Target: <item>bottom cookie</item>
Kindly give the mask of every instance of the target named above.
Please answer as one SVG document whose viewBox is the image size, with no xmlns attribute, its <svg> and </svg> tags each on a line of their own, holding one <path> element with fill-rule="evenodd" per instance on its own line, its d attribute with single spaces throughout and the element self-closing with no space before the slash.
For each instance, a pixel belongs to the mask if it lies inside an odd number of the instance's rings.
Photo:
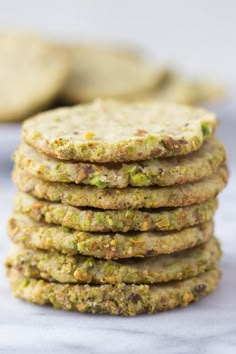
<svg viewBox="0 0 236 354">
<path fill-rule="evenodd" d="M 81 285 L 61 284 L 28 278 L 22 277 L 19 271 L 11 267 L 8 272 L 11 287 L 15 296 L 27 301 L 40 305 L 51 304 L 54 308 L 66 310 L 76 310 L 80 312 L 86 312 L 119 315 L 132 316 L 143 313 L 153 313 L 170 309 L 180 306 L 186 306 L 190 303 L 199 299 L 214 291 L 219 281 L 221 274 L 219 268 L 208 271 L 198 276 L 182 281 L 171 282 L 167 284 L 155 285 L 127 285 L 122 283 L 115 285 L 101 285 L 97 286 L 91 285 Z"/>
</svg>

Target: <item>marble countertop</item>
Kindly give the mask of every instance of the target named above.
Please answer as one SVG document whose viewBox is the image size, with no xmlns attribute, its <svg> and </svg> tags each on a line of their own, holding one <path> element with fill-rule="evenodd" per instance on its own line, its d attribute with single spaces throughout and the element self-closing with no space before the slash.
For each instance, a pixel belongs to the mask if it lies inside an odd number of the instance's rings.
<svg viewBox="0 0 236 354">
<path fill-rule="evenodd" d="M 217 291 L 199 302 L 184 309 L 179 309 L 151 316 L 146 315 L 130 318 L 91 315 L 56 311 L 49 307 L 42 307 L 29 304 L 13 298 L 11 294 L 2 264 L 9 244 L 6 234 L 6 223 L 11 211 L 14 192 L 14 187 L 10 179 L 11 164 L 10 155 L 20 139 L 20 125 L 0 125 L 0 227 L 1 231 L 0 254 L 0 353 L 8 354 L 13 353 L 38 353 L 65 354 L 69 353 L 92 354 L 132 354 L 156 353 L 193 354 L 197 353 L 216 354 L 232 354 L 236 352 L 236 228 L 236 215 L 235 211 L 236 197 L 236 156 L 235 151 L 236 129 L 236 107 L 231 105 L 219 108 L 220 123 L 219 134 L 227 146 L 231 173 L 229 185 L 220 197 L 220 207 L 216 216 L 216 232 L 223 244 L 224 256 L 221 263 L 223 274 L 223 278 Z"/>
</svg>

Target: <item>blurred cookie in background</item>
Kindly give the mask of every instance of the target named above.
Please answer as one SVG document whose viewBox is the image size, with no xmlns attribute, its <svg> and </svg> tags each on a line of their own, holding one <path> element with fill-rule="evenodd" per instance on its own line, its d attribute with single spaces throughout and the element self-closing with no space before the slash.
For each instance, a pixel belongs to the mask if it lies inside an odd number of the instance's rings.
<svg viewBox="0 0 236 354">
<path fill-rule="evenodd" d="M 157 66 L 149 63 L 141 51 L 129 46 L 122 45 L 78 42 L 74 44 L 69 42 L 64 44 L 48 41 L 36 34 L 21 32 L 7 32 L 1 31 L 0 39 L 0 121 L 14 121 L 26 119 L 31 115 L 49 108 L 92 101 L 97 98 L 113 98 L 127 101 L 142 100 L 154 100 L 194 105 L 216 100 L 224 97 L 224 90 L 221 85 L 208 81 L 200 80 L 192 80 L 184 77 L 172 68 L 161 65 Z"/>
<path fill-rule="evenodd" d="M 174 74 L 174 72 L 169 71 L 169 76 L 162 85 L 157 87 L 151 92 L 149 92 L 138 98 L 149 99 L 157 99 L 162 101 L 169 102 L 184 104 L 188 104 L 192 105 L 209 102 L 217 101 L 223 98 L 225 94 L 225 91 L 222 85 L 216 82 L 210 81 L 211 80 L 185 78 L 179 74 Z"/>
<path fill-rule="evenodd" d="M 0 121 L 14 121 L 24 119 L 33 113 L 48 107 L 59 93 L 67 78 L 69 71 L 68 59 L 65 53 L 60 48 L 37 35 L 23 32 L 0 32 Z"/>
<path fill-rule="evenodd" d="M 222 98 L 225 94 L 223 86 L 216 82 L 205 80 L 201 78 L 197 79 L 186 78 L 172 67 L 168 67 L 164 65 L 150 65 L 144 58 L 141 52 L 132 48 L 112 45 L 96 44 L 79 42 L 76 44 L 69 44 L 63 46 L 70 60 L 70 74 L 61 94 L 61 103 L 76 104 L 91 101 L 97 98 L 113 98 L 125 100 L 147 100 L 151 99 L 169 102 L 188 104 L 193 105 L 201 103 L 216 101 Z"/>
<path fill-rule="evenodd" d="M 91 44 L 78 43 L 65 46 L 65 51 L 69 54 L 71 68 L 69 77 L 65 85 L 61 95 L 62 102 L 73 104 L 91 101 L 98 97 L 103 98 L 112 98 L 128 100 L 140 95 L 148 93 L 164 82 L 169 72 L 164 68 L 157 69 L 145 61 L 144 61 L 139 53 L 131 48 L 130 50 L 126 47 L 120 47 Z"/>
</svg>

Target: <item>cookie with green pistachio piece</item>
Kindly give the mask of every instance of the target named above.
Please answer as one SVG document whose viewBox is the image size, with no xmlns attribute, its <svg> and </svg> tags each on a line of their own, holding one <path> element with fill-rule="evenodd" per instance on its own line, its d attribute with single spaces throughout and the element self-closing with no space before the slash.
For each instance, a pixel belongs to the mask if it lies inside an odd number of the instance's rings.
<svg viewBox="0 0 236 354">
<path fill-rule="evenodd" d="M 173 208 L 165 210 L 156 209 L 152 210 L 127 209 L 115 210 L 87 209 L 69 206 L 61 203 L 56 203 L 39 200 L 25 193 L 17 192 L 14 203 L 14 211 L 26 214 L 37 221 L 60 225 L 81 231 L 98 232 L 112 232 L 144 231 L 154 230 L 161 231 L 178 230 L 208 221 L 213 217 L 217 207 L 217 199 L 212 199 L 204 203 L 194 205 L 181 208 Z"/>
<path fill-rule="evenodd" d="M 0 89 L 1 93 L 0 98 L 0 121 L 7 121 L 25 119 L 31 114 L 45 108 L 55 99 L 65 82 L 69 72 L 69 63 L 64 51 L 39 36 L 30 33 L 8 32 L 0 31 Z"/>
<path fill-rule="evenodd" d="M 226 157 L 224 146 L 214 137 L 204 143 L 200 149 L 185 156 L 178 157 L 162 158 L 131 163 L 103 164 L 96 164 L 81 162 L 63 161 L 41 154 L 36 150 L 25 144 L 20 145 L 15 152 L 14 157 L 14 161 L 17 167 L 26 173 L 41 179 L 56 182 L 73 182 L 77 184 L 84 184 L 98 187 L 99 188 L 124 188 L 128 186 L 140 187 L 154 185 L 165 186 L 197 181 L 215 172 L 220 165 L 225 161 Z"/>
<path fill-rule="evenodd" d="M 42 113 L 26 121 L 23 125 L 23 138 L 26 143 L 45 154 L 59 159 L 98 162 L 113 162 L 136 161 L 155 158 L 163 156 L 176 156 L 183 155 L 199 149 L 205 140 L 211 136 L 216 128 L 217 122 L 215 115 L 203 109 L 180 105 L 157 102 L 137 102 L 125 103 L 112 100 L 97 100 L 89 104 L 80 105 L 68 108 L 62 108 Z"/>
<path fill-rule="evenodd" d="M 11 217 L 8 224 L 8 233 L 14 243 L 18 243 L 22 244 L 27 248 L 55 251 L 73 255 L 80 254 L 88 256 L 93 256 L 97 258 L 113 259 L 137 257 L 149 257 L 161 254 L 168 254 L 197 246 L 208 241 L 214 232 L 214 226 L 212 221 L 178 231 L 160 232 L 140 232 L 118 233 L 97 233 L 83 232 L 60 226 L 55 226 L 34 221 L 30 218 L 23 214 L 18 213 L 14 213 Z"/>
<path fill-rule="evenodd" d="M 8 275 L 10 283 L 14 296 L 22 299 L 26 301 L 41 305 L 51 304 L 54 308 L 59 309 L 74 311 L 116 315 L 134 316 L 143 313 L 153 313 L 170 309 L 180 306 L 183 307 L 194 301 L 196 301 L 214 291 L 218 285 L 221 275 L 219 268 L 211 270 L 189 279 L 162 284 L 154 285 L 120 284 L 112 285 L 108 284 L 104 285 L 94 285 L 62 284 L 29 278 L 22 276 L 20 272 L 13 268 L 8 270 Z"/>
<path fill-rule="evenodd" d="M 52 182 L 44 181 L 35 177 L 28 175 L 16 168 L 13 173 L 13 179 L 20 191 L 28 193 L 36 198 L 43 199 L 54 202 L 62 202 L 72 206 L 83 207 L 90 207 L 104 209 L 131 209 L 150 208 L 173 207 L 182 207 L 194 204 L 199 204 L 216 197 L 219 192 L 225 187 L 228 177 L 227 167 L 223 165 L 218 169 L 216 173 L 197 182 L 185 184 L 181 186 L 177 185 L 166 187 L 129 187 L 121 189 L 109 188 L 101 189 L 95 187 L 68 183 Z"/>
<path fill-rule="evenodd" d="M 217 238 L 212 238 L 208 242 L 199 247 L 172 254 L 146 258 L 119 260 L 109 260 L 97 259 L 93 257 L 64 255 L 60 253 L 56 252 L 43 251 L 28 249 L 21 245 L 17 244 L 12 245 L 7 257 L 5 264 L 8 267 L 13 267 L 20 270 L 23 275 L 27 277 L 59 282 L 62 283 L 81 283 L 104 284 L 115 284 L 119 283 L 134 284 L 150 284 L 190 278 L 213 268 L 220 257 L 221 251 Z"/>
<path fill-rule="evenodd" d="M 157 69 L 143 61 L 139 55 L 133 51 L 125 49 L 112 47 L 101 45 L 80 43 L 80 44 L 73 44 L 65 48 L 70 60 L 70 74 L 65 84 L 61 94 L 62 100 L 74 104 L 87 101 L 91 101 L 98 97 L 111 98 L 127 99 L 139 93 L 145 92 L 159 86 L 165 79 L 168 72 L 165 68 L 161 68 Z"/>
</svg>

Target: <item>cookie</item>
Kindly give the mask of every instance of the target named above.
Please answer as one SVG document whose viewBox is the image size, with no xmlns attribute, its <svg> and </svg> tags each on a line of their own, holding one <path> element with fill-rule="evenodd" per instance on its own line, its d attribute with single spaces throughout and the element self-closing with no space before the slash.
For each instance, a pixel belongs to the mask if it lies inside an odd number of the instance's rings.
<svg viewBox="0 0 236 354">
<path fill-rule="evenodd" d="M 128 186 L 140 187 L 153 185 L 166 186 L 177 184 L 183 184 L 189 182 L 194 182 L 206 177 L 215 172 L 220 165 L 225 161 L 226 155 L 224 146 L 214 137 L 205 142 L 199 150 L 185 156 L 180 157 L 162 158 L 131 163 L 103 164 L 94 164 L 81 162 L 65 161 L 61 161 L 41 154 L 36 150 L 25 144 L 20 145 L 17 149 L 14 155 L 14 162 L 17 167 L 26 173 L 41 179 L 56 182 L 84 184 L 98 187 L 99 188 L 124 188 Z"/>
<path fill-rule="evenodd" d="M 167 156 L 174 156 L 183 155 L 199 149 L 205 140 L 211 136 L 216 128 L 217 122 L 215 115 L 203 109 L 173 104 L 153 102 L 139 103 L 126 103 L 110 100 L 98 100 L 92 103 L 76 106 L 69 108 L 62 108 L 39 114 L 23 123 L 23 137 L 25 142 L 44 154 L 60 159 L 96 162 L 112 162 L 135 161 Z"/>
<path fill-rule="evenodd" d="M 215 101 L 223 97 L 225 94 L 223 87 L 219 84 L 215 82 L 200 80 L 191 80 L 183 79 L 177 76 L 172 78 L 172 80 L 168 80 L 159 90 L 159 88 L 151 93 L 147 93 L 146 97 L 148 97 L 152 99 L 156 99 L 167 102 L 171 102 L 183 104 L 187 104 L 192 105 L 207 102 Z"/>
<path fill-rule="evenodd" d="M 37 222 L 23 214 L 18 213 L 14 213 L 11 217 L 8 224 L 8 233 L 14 243 L 21 243 L 27 248 L 57 251 L 67 254 L 80 254 L 99 258 L 112 259 L 136 257 L 149 257 L 161 254 L 168 254 L 197 246 L 209 240 L 214 232 L 214 226 L 212 221 L 207 222 L 194 227 L 183 229 L 179 231 L 165 232 L 140 232 L 118 233 L 95 233 L 83 232 L 60 226 L 55 226 Z"/>
<path fill-rule="evenodd" d="M 60 225 L 81 231 L 96 232 L 110 232 L 147 231 L 153 230 L 162 231 L 178 230 L 208 221 L 213 217 L 217 207 L 217 203 L 216 198 L 203 203 L 183 208 L 175 208 L 164 210 L 140 210 L 134 209 L 112 210 L 106 210 L 86 209 L 69 206 L 61 203 L 55 203 L 39 200 L 25 193 L 19 192 L 15 196 L 14 211 L 26 214 L 37 221 Z"/>
<path fill-rule="evenodd" d="M 199 204 L 216 197 L 219 192 L 225 187 L 228 177 L 228 173 L 227 169 L 224 165 L 219 168 L 217 172 L 197 182 L 185 184 L 181 186 L 176 185 L 168 187 L 145 187 L 141 188 L 129 187 L 123 189 L 107 188 L 103 189 L 89 186 L 55 182 L 48 182 L 26 174 L 16 168 L 13 173 L 13 178 L 15 183 L 20 190 L 29 194 L 37 198 L 55 202 L 62 202 L 72 206 L 85 207 L 91 207 L 105 209 L 129 209 L 150 208 L 173 207 L 182 207 L 194 204 Z"/>
<path fill-rule="evenodd" d="M 160 84 L 165 78 L 167 72 L 164 68 L 157 70 L 153 67 L 143 62 L 140 56 L 136 53 L 120 48 L 111 47 L 98 45 L 86 44 L 81 44 L 68 46 L 65 48 L 70 58 L 70 74 L 65 84 L 61 94 L 62 100 L 72 104 L 91 101 L 98 97 L 103 98 L 109 98 L 128 99 L 137 94 L 149 91 Z"/>
<path fill-rule="evenodd" d="M 198 300 L 215 290 L 220 279 L 221 273 L 218 268 L 208 271 L 198 276 L 185 280 L 156 285 L 129 285 L 125 284 L 109 285 L 83 285 L 61 284 L 23 277 L 17 269 L 11 268 L 8 272 L 10 283 L 14 296 L 33 303 L 42 305 L 51 304 L 55 309 L 72 310 L 81 312 L 102 313 L 117 315 L 133 316 L 143 313 L 153 313 L 170 309 L 180 306 L 186 306 L 190 303 Z"/>
<path fill-rule="evenodd" d="M 12 245 L 5 263 L 7 267 L 13 267 L 19 270 L 25 276 L 31 278 L 35 278 L 62 283 L 81 283 L 104 284 L 115 284 L 119 283 L 134 284 L 150 284 L 190 278 L 208 270 L 213 269 L 216 263 L 220 259 L 221 251 L 217 238 L 213 238 L 205 244 L 197 248 L 192 249 L 173 254 L 147 258 L 120 260 L 105 260 L 82 256 L 70 256 L 61 254 L 57 252 L 53 252 L 34 250 L 25 248 L 21 245 Z"/>
<path fill-rule="evenodd" d="M 69 70 L 69 65 L 67 57 L 63 51 L 36 35 L 26 33 L 0 32 L 0 89 L 1 93 L 0 98 L 0 121 L 7 121 L 24 119 L 33 113 L 45 108 L 55 99 L 65 82 L 67 78 Z"/>
</svg>

